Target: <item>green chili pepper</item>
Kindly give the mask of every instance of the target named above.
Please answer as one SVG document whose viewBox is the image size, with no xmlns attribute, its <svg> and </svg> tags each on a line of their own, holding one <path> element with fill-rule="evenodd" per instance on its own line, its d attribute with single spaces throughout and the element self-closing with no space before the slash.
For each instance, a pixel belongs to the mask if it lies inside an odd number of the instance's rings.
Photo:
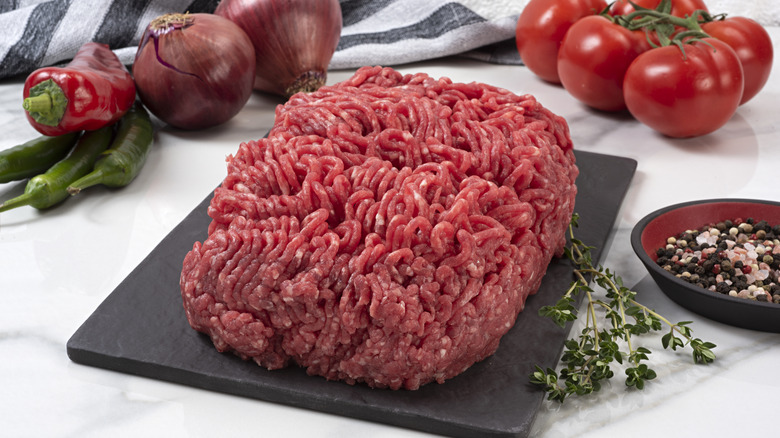
<svg viewBox="0 0 780 438">
<path fill-rule="evenodd" d="M 38 209 L 42 209 L 54 206 L 68 197 L 67 187 L 74 181 L 91 171 L 100 153 L 109 147 L 113 134 L 111 125 L 94 131 L 85 132 L 80 138 L 69 155 L 55 164 L 47 171 L 30 179 L 23 194 L 11 199 L 0 205 L 0 213 L 20 206 L 29 205 Z"/>
<path fill-rule="evenodd" d="M 48 170 L 51 166 L 65 157 L 75 144 L 80 132 L 74 132 L 54 137 L 48 136 L 41 136 L 22 144 L 0 151 L 0 183 L 5 183 L 30 178 Z"/>
<path fill-rule="evenodd" d="M 119 187 L 126 186 L 137 176 L 144 164 L 151 148 L 153 141 L 153 130 L 149 114 L 143 106 L 137 102 L 119 122 L 116 137 L 110 148 L 102 153 L 96 162 L 93 171 L 74 182 L 67 189 L 70 194 L 74 195 L 86 188 L 94 185 L 101 184 L 110 187 Z"/>
</svg>

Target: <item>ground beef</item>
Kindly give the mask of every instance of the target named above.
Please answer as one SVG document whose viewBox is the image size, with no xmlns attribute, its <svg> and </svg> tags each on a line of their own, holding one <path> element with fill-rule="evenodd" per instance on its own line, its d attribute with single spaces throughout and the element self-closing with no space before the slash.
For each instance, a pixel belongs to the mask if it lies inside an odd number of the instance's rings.
<svg viewBox="0 0 780 438">
<path fill-rule="evenodd" d="M 527 297 L 537 291 L 550 259 L 561 249 L 574 205 L 577 169 L 566 122 L 540 105 L 534 98 L 479 83 L 462 84 L 421 74 L 403 75 L 390 68 L 366 67 L 344 82 L 309 94 L 298 94 L 276 109 L 275 125 L 266 138 L 241 144 L 235 156 L 228 157 L 228 174 L 211 201 L 208 212 L 212 220 L 205 242 L 196 242 L 184 260 L 180 283 L 186 316 L 194 329 L 209 335 L 218 351 L 230 351 L 271 370 L 294 364 L 304 367 L 309 374 L 377 387 L 415 389 L 431 381 L 443 382 L 492 354 L 524 306 Z"/>
</svg>

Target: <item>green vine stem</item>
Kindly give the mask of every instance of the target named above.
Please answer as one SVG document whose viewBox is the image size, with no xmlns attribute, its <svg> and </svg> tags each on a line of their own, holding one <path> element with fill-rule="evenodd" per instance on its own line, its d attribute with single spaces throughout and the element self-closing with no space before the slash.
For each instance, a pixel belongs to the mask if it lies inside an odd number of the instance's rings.
<svg viewBox="0 0 780 438">
<path fill-rule="evenodd" d="M 711 15 L 707 10 L 697 10 L 690 16 L 678 17 L 671 14 L 671 0 L 662 0 L 655 9 L 650 9 L 639 6 L 629 1 L 635 10 L 629 14 L 624 16 L 608 17 L 615 23 L 632 31 L 643 30 L 647 35 L 647 40 L 652 47 L 659 47 L 673 45 L 678 45 L 684 53 L 683 45 L 692 43 L 711 36 L 702 30 L 701 25 L 708 22 L 725 19 L 726 14 Z"/>
</svg>

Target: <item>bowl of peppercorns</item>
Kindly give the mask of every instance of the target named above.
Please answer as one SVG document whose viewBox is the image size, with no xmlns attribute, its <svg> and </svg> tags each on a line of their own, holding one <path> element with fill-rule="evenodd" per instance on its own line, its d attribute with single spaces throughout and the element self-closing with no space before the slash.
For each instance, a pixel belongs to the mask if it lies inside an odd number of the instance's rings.
<svg viewBox="0 0 780 438">
<path fill-rule="evenodd" d="M 662 292 L 679 305 L 710 319 L 738 327 L 769 332 L 780 332 L 780 203 L 771 201 L 742 199 L 711 199 L 675 204 L 652 212 L 637 223 L 631 234 L 632 247 Z"/>
</svg>

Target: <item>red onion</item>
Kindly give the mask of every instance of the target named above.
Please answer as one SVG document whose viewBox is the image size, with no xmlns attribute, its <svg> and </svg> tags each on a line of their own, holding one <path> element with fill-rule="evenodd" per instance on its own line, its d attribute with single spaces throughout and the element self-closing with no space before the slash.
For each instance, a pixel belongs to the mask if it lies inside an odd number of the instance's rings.
<svg viewBox="0 0 780 438">
<path fill-rule="evenodd" d="M 327 69 L 340 38 L 342 23 L 341 7 L 338 0 L 221 0 L 214 13 L 234 21 L 245 31 L 254 44 L 257 64 L 254 88 L 258 90 L 288 97 L 297 92 L 312 92 L 326 83 Z"/>
<path fill-rule="evenodd" d="M 255 56 L 252 44 L 245 32 L 234 23 L 222 17 L 210 14 L 167 14 L 154 19 L 148 26 L 137 50 L 133 67 L 133 73 L 138 93 L 142 101 L 153 114 L 170 125 L 184 129 L 203 129 L 221 124 L 231 119 L 241 110 L 252 94 L 255 71 Z"/>
</svg>

